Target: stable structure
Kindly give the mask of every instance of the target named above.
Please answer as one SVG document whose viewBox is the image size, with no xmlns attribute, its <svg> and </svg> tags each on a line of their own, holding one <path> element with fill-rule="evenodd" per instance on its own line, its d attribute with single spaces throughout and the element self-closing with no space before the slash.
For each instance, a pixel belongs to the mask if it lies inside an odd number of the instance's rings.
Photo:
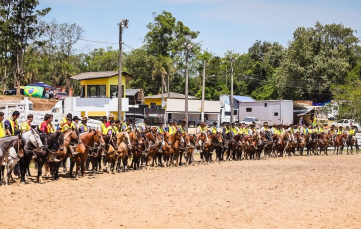
<svg viewBox="0 0 361 229">
<path fill-rule="evenodd" d="M 166 106 L 166 111 L 168 119 L 181 120 L 185 117 L 185 99 L 168 99 Z M 220 106 L 220 101 L 212 101 L 204 100 L 204 112 L 205 120 L 207 124 L 211 125 L 214 121 L 219 122 Z M 195 126 L 201 121 L 201 100 L 196 100 L 188 100 L 188 116 L 189 118 L 188 123 L 190 127 Z"/>
<path fill-rule="evenodd" d="M 106 71 L 102 72 L 85 72 L 70 78 L 75 80 L 80 81 L 81 89 L 81 93 L 80 97 L 82 98 L 111 97 L 117 97 L 118 91 L 118 71 Z M 126 83 L 130 81 L 134 78 L 131 74 L 123 71 L 122 74 L 122 86 L 124 94 L 123 97 L 125 97 L 126 93 Z"/>
<path fill-rule="evenodd" d="M 294 117 L 293 116 L 293 100 L 263 100 L 265 101 L 242 102 L 239 103 L 239 121 L 247 117 L 256 117 L 262 122 L 267 122 L 271 125 L 276 124 L 284 124 L 288 125 L 293 124 Z"/>
<path fill-rule="evenodd" d="M 161 106 L 165 104 L 162 104 L 162 98 L 164 101 L 164 103 L 167 103 L 167 100 L 170 99 L 185 99 L 185 95 L 183 94 L 172 92 L 160 94 L 148 96 L 145 97 L 145 104 L 149 106 L 150 108 L 153 104 L 153 106 Z M 197 99 L 197 97 L 188 95 L 188 99 L 191 100 Z"/>
</svg>

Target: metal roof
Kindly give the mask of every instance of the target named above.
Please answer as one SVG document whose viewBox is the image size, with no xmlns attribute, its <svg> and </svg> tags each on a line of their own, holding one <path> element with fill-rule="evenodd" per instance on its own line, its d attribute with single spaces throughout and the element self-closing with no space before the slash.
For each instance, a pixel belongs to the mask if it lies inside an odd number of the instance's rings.
<svg viewBox="0 0 361 229">
<path fill-rule="evenodd" d="M 235 95 L 232 97 L 240 102 L 251 102 L 256 101 L 250 97 L 244 96 Z"/>
<path fill-rule="evenodd" d="M 184 99 L 185 97 L 185 95 L 183 94 L 171 92 L 169 94 L 169 98 L 172 99 Z M 145 99 L 155 99 L 162 98 L 162 94 L 156 94 L 158 95 L 153 95 L 145 97 Z M 197 97 L 188 95 L 188 98 L 191 99 L 197 99 Z M 163 98 L 168 98 L 168 93 L 163 93 Z"/>
<path fill-rule="evenodd" d="M 118 71 L 105 71 L 101 72 L 85 72 L 75 76 L 71 77 L 71 79 L 78 80 L 85 80 L 103 78 L 107 78 L 112 77 L 118 75 Z M 127 81 L 129 81 L 133 79 L 135 77 L 130 74 L 126 72 L 122 71 L 122 75 L 126 77 Z"/>
<path fill-rule="evenodd" d="M 140 89 L 126 89 L 126 96 L 133 96 L 137 94 L 138 93 Z"/>
</svg>

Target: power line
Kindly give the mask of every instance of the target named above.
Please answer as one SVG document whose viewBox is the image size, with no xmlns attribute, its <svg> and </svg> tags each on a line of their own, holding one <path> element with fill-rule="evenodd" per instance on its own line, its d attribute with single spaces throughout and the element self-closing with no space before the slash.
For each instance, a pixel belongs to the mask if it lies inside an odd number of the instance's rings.
<svg viewBox="0 0 361 229">
<path fill-rule="evenodd" d="M 100 41 L 91 40 L 85 39 L 80 39 L 82 38 L 78 39 L 83 41 L 95 43 L 108 44 L 112 44 L 117 45 L 120 43 L 115 43 Z M 128 45 L 123 42 L 122 44 L 127 47 L 133 50 L 136 49 Z"/>
</svg>

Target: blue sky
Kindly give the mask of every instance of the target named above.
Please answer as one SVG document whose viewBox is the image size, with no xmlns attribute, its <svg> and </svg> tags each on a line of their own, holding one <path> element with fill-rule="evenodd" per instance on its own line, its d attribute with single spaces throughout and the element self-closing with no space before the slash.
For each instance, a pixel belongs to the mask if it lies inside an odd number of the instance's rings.
<svg viewBox="0 0 361 229">
<path fill-rule="evenodd" d="M 255 0 L 251 1 L 241 0 L 40 0 L 39 8 L 52 7 L 51 11 L 43 20 L 50 21 L 55 18 L 60 23 L 76 23 L 83 27 L 85 31 L 83 38 L 89 40 L 104 41 L 114 43 L 118 41 L 118 23 L 121 18 L 129 19 L 129 28 L 125 30 L 123 38 L 125 43 L 134 48 L 142 46 L 144 37 L 147 32 L 146 25 L 153 20 L 152 12 L 160 13 L 164 10 L 170 12 L 192 30 L 201 32 L 197 40 L 202 42 L 202 47 L 218 55 L 222 55 L 228 50 L 233 50 L 238 53 L 245 53 L 256 40 L 269 41 L 277 41 L 286 46 L 296 28 L 301 26 L 306 27 L 311 27 L 318 21 L 324 24 L 333 23 L 342 23 L 346 26 L 358 31 L 356 36 L 361 37 L 361 1 L 351 0 L 338 1 L 334 0 Z M 94 48 L 112 46 L 117 49 L 117 45 L 109 45 L 79 41 L 76 47 L 80 51 L 86 52 Z M 125 52 L 130 48 L 124 47 Z"/>
</svg>

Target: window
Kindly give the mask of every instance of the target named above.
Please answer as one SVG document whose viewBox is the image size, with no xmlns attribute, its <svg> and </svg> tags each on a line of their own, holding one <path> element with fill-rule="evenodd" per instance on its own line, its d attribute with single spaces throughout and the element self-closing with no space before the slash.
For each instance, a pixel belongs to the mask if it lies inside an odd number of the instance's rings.
<svg viewBox="0 0 361 229">
<path fill-rule="evenodd" d="M 237 116 L 238 114 L 238 110 L 234 110 L 234 115 Z"/>
<path fill-rule="evenodd" d="M 274 116 L 278 116 L 278 112 L 274 112 Z"/>
<path fill-rule="evenodd" d="M 231 112 L 225 112 L 225 116 L 230 116 L 231 114 Z"/>
<path fill-rule="evenodd" d="M 344 123 L 348 123 L 348 120 L 345 120 Z"/>
<path fill-rule="evenodd" d="M 267 103 L 264 103 L 264 107 L 267 107 Z"/>
<path fill-rule="evenodd" d="M 85 97 L 85 85 L 82 85 L 81 88 L 81 92 L 80 97 L 83 98 Z"/>
<path fill-rule="evenodd" d="M 112 97 L 117 97 L 118 93 L 118 85 L 111 85 L 110 88 L 110 95 L 114 96 Z M 124 85 L 122 85 L 122 90 L 124 93 Z"/>
<path fill-rule="evenodd" d="M 88 91 L 87 96 L 90 97 L 105 97 L 106 95 L 106 86 L 104 85 L 88 85 L 87 88 L 87 93 Z"/>
<path fill-rule="evenodd" d="M 255 121 L 259 121 L 258 117 L 257 119 L 256 117 Z"/>
<path fill-rule="evenodd" d="M 252 112 L 252 108 L 246 108 L 246 112 Z"/>
</svg>

